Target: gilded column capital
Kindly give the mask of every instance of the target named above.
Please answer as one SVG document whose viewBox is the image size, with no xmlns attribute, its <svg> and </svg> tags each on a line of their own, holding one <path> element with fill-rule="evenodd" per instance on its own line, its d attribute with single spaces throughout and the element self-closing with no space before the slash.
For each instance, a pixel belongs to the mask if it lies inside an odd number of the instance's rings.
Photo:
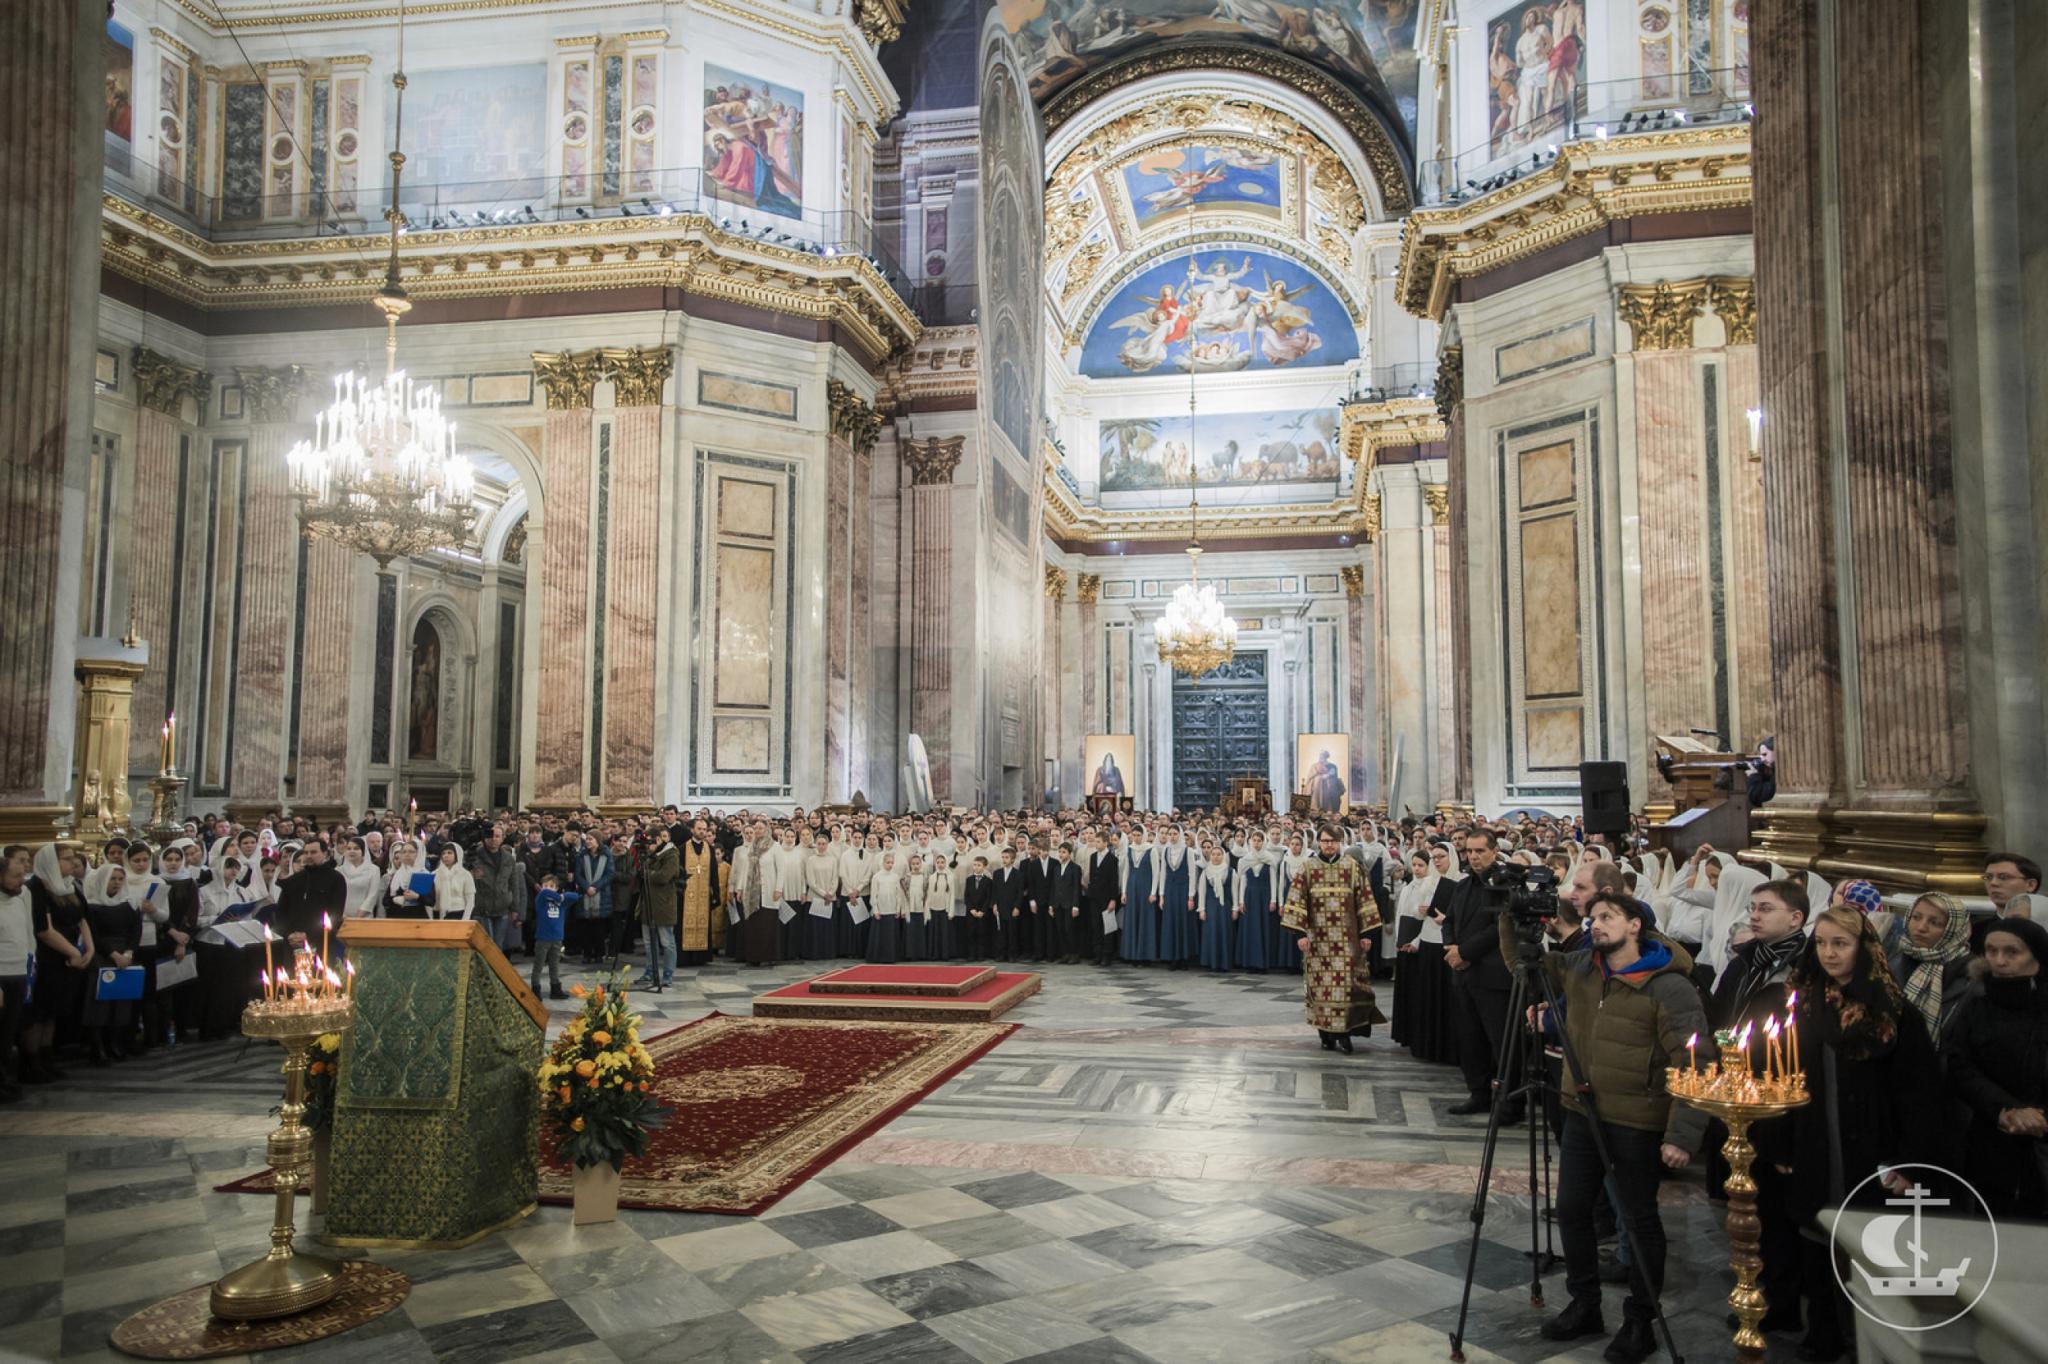
<svg viewBox="0 0 2048 1364">
<path fill-rule="evenodd" d="M 1378 493 L 1371 493 L 1365 498 L 1363 537 L 1367 544 L 1375 543 L 1379 537 L 1382 523 L 1382 496 Z"/>
<path fill-rule="evenodd" d="M 1090 605 L 1095 604 L 1099 598 L 1102 580 L 1100 575 L 1084 573 L 1077 574 L 1077 598 L 1080 603 Z"/>
<path fill-rule="evenodd" d="M 1434 401 L 1440 417 L 1447 425 L 1452 419 L 1454 410 L 1462 400 L 1463 372 L 1463 356 L 1462 345 L 1449 345 L 1441 351 L 1434 387 Z"/>
<path fill-rule="evenodd" d="M 1044 592 L 1047 597 L 1057 602 L 1063 599 L 1068 579 L 1067 572 L 1063 568 L 1053 565 L 1047 565 L 1044 571 Z"/>
<path fill-rule="evenodd" d="M 1361 599 L 1364 594 L 1364 571 L 1362 565 L 1353 564 L 1340 566 L 1340 576 L 1346 596 L 1352 599 Z"/>
<path fill-rule="evenodd" d="M 860 455 L 869 453 L 880 433 L 881 417 L 854 390 L 837 380 L 828 380 L 827 387 L 830 432 L 835 437 L 844 438 Z"/>
<path fill-rule="evenodd" d="M 1753 279 L 1737 277 L 1716 277 L 1706 280 L 1708 303 L 1711 309 L 1725 324 L 1728 345 L 1757 344 L 1757 310 L 1756 287 Z"/>
<path fill-rule="evenodd" d="M 904 443 L 904 459 L 910 471 L 913 486 L 950 485 L 964 450 L 965 436 L 953 436 L 910 440 Z"/>
<path fill-rule="evenodd" d="M 900 37 L 904 12 L 900 0 L 861 0 L 856 11 L 856 23 L 861 33 L 876 50 Z"/>
<path fill-rule="evenodd" d="M 210 391 L 211 374 L 138 345 L 134 350 L 133 364 L 139 399 L 143 406 L 175 418 L 182 416 L 182 401 L 187 395 L 202 403 Z"/>
<path fill-rule="evenodd" d="M 298 364 L 274 367 L 238 367 L 237 376 L 244 393 L 245 405 L 252 421 L 258 424 L 278 424 L 290 422 L 295 418 L 298 401 L 307 381 L 307 371 Z"/>
<path fill-rule="evenodd" d="M 1422 492 L 1430 511 L 1433 525 L 1444 525 L 1448 523 L 1448 484 L 1433 483 L 1422 485 Z"/>
<path fill-rule="evenodd" d="M 1634 349 L 1638 351 L 1689 349 L 1693 346 L 1692 324 L 1699 315 L 1706 300 L 1707 282 L 1702 280 L 1621 286 L 1618 297 L 1618 310 L 1631 329 Z"/>
<path fill-rule="evenodd" d="M 607 348 L 600 352 L 603 374 L 614 382 L 615 400 L 619 407 L 661 406 L 663 387 L 674 370 L 674 352 L 666 346 L 646 350 L 636 347 L 627 349 Z"/>
<path fill-rule="evenodd" d="M 604 356 L 599 350 L 582 352 L 532 352 L 531 356 L 535 377 L 546 393 L 546 406 L 550 411 L 592 407 L 595 385 L 604 374 Z"/>
</svg>

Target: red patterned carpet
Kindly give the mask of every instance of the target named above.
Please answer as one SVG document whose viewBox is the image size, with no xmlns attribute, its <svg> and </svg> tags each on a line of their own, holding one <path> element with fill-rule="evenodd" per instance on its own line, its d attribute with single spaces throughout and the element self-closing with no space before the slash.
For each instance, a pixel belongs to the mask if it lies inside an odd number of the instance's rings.
<svg viewBox="0 0 2048 1364">
<path fill-rule="evenodd" d="M 670 1111 L 665 1127 L 652 1134 L 648 1155 L 624 1166 L 620 1200 L 624 1208 L 757 1215 L 1000 1042 L 1016 1025 L 746 1018 L 715 1014 L 646 1042 L 656 1064 L 655 1094 Z M 543 1202 L 571 1202 L 571 1170 L 558 1162 L 544 1130 L 540 1184 Z"/>
<path fill-rule="evenodd" d="M 959 993 L 933 993 L 939 982 L 909 982 L 909 988 L 892 993 L 875 990 L 873 980 L 859 993 L 835 987 L 835 978 L 860 980 L 851 969 L 797 983 L 754 997 L 753 1011 L 755 1018 L 838 1020 L 898 1020 L 921 1023 L 938 1022 L 956 1026 L 966 1022 L 990 1022 L 1039 991 L 1043 978 L 1036 972 L 998 972 Z"/>
</svg>

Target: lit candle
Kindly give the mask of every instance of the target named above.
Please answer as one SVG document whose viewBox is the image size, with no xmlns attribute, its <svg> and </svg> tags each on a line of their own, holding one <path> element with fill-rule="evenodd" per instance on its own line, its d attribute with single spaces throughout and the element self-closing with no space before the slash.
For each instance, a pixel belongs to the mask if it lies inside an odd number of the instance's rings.
<svg viewBox="0 0 2048 1364">
<path fill-rule="evenodd" d="M 1738 1035 L 1737 1040 L 1745 1073 L 1751 1069 L 1751 1060 L 1749 1052 L 1751 1035 L 1753 1023 L 1746 1023 Z"/>
<path fill-rule="evenodd" d="M 331 925 L 329 913 L 323 912 L 322 917 L 322 928 L 323 932 L 320 959 L 321 972 L 324 977 L 327 973 L 327 965 Z"/>
<path fill-rule="evenodd" d="M 1777 1077 L 1780 1042 L 1780 1028 L 1776 1015 L 1770 1015 L 1765 1026 L 1766 1049 L 1765 1066 L 1765 1080 L 1770 1080 Z"/>
<path fill-rule="evenodd" d="M 1695 1033 L 1688 1039 L 1689 1069 L 1697 1073 L 1697 1059 L 1696 1055 L 1697 1033 Z"/>
<path fill-rule="evenodd" d="M 272 945 L 275 939 L 268 925 L 264 924 L 264 937 L 266 968 L 266 972 L 274 972 L 273 950 Z"/>
<path fill-rule="evenodd" d="M 356 972 L 351 960 L 345 963 L 346 979 L 345 997 L 352 1001 Z"/>
<path fill-rule="evenodd" d="M 1792 1072 L 1799 1072 L 1801 1068 L 1799 1056 L 1796 1023 L 1796 1008 L 1797 994 L 1794 990 L 1788 996 L 1787 1027 L 1789 1047 L 1789 1065 Z"/>
<path fill-rule="evenodd" d="M 416 831 L 417 809 L 417 798 L 409 798 L 408 833 Z"/>
<path fill-rule="evenodd" d="M 161 770 L 167 772 L 171 770 L 173 758 L 173 745 L 171 724 L 168 718 L 161 731 Z"/>
</svg>

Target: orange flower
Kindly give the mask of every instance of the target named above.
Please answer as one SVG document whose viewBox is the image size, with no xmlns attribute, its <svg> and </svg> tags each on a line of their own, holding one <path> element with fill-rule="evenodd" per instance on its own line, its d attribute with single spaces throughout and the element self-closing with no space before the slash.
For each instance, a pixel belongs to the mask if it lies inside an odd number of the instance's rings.
<svg viewBox="0 0 2048 1364">
<path fill-rule="evenodd" d="M 569 1086 L 565 1084 L 559 1088 L 558 1095 L 560 1101 L 564 1103 L 570 1102 L 572 1097 L 572 1092 Z"/>
<path fill-rule="evenodd" d="M 599 1030 L 591 1034 L 591 1040 L 601 1047 L 608 1046 L 611 1041 L 611 1035 L 608 1031 Z"/>
<path fill-rule="evenodd" d="M 606 990 L 601 986 L 595 990 L 595 998 L 601 1002 L 606 996 Z"/>
<path fill-rule="evenodd" d="M 585 1127 L 585 1120 L 581 1116 L 574 1118 L 571 1124 L 572 1131 L 579 1132 L 583 1131 Z"/>
<path fill-rule="evenodd" d="M 313 1075 L 318 1075 L 322 1073 L 324 1068 L 323 1063 L 315 1061 L 309 1067 L 309 1073 Z"/>
<path fill-rule="evenodd" d="M 638 1085 L 640 1092 L 645 1093 L 650 1091 L 650 1084 L 644 1081 Z"/>
<path fill-rule="evenodd" d="M 585 987 L 580 984 L 570 986 L 570 993 L 573 997 L 580 998 L 586 997 L 587 991 Z"/>
<path fill-rule="evenodd" d="M 575 1068 L 576 1074 L 583 1078 L 589 1078 L 595 1073 L 595 1063 L 588 1059 L 577 1062 Z"/>
</svg>

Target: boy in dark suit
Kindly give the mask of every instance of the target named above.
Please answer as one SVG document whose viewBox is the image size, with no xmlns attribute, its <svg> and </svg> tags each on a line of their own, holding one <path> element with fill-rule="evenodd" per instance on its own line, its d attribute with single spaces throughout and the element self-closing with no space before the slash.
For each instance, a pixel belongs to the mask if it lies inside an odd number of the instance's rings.
<svg viewBox="0 0 2048 1364">
<path fill-rule="evenodd" d="M 966 948 L 975 958 L 991 958 L 995 956 L 997 932 L 993 917 L 995 884 L 988 872 L 987 858 L 978 856 L 972 860 L 972 869 L 963 888 L 963 900 L 968 921 Z"/>
</svg>

